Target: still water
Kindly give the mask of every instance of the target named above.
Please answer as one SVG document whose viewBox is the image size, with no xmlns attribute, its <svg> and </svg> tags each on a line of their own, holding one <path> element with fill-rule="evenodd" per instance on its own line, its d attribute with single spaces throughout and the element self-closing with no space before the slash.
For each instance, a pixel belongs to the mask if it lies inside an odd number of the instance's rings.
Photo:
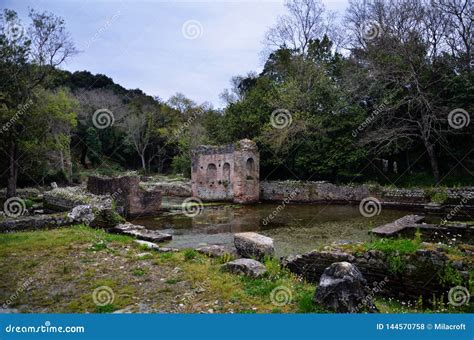
<svg viewBox="0 0 474 340">
<path fill-rule="evenodd" d="M 173 235 L 173 240 L 167 243 L 166 246 L 178 248 L 192 248 L 203 245 L 219 244 L 224 245 L 233 243 L 233 233 L 248 231 L 255 231 L 270 237 L 274 239 L 277 256 L 285 256 L 291 254 L 297 254 L 312 250 L 317 247 L 337 240 L 358 241 L 370 241 L 371 237 L 368 232 L 372 228 L 392 221 L 410 213 L 402 210 L 381 209 L 380 214 L 370 218 L 361 215 L 357 206 L 341 205 L 321 205 L 297 204 L 282 206 L 278 204 L 265 203 L 252 205 L 234 205 L 228 204 L 206 205 L 200 214 L 194 217 L 186 217 L 181 210 L 181 199 L 164 199 L 162 207 L 170 209 L 159 217 L 136 219 L 132 223 L 143 225 L 151 229 L 157 229 Z"/>
</svg>

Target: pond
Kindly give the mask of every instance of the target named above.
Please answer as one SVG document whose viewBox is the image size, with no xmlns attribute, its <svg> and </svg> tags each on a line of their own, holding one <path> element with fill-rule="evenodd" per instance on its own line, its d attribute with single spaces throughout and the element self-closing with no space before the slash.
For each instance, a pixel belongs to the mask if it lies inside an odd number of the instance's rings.
<svg viewBox="0 0 474 340">
<path fill-rule="evenodd" d="M 273 238 L 277 256 L 284 256 L 292 254 L 299 254 L 312 250 L 317 247 L 337 240 L 358 241 L 370 241 L 372 237 L 368 232 L 372 228 L 392 221 L 410 213 L 402 210 L 382 209 L 379 215 L 369 218 L 361 215 L 357 206 L 343 205 L 321 205 L 299 204 L 286 205 L 283 209 L 280 204 L 265 203 L 249 205 L 216 204 L 206 205 L 200 214 L 194 217 L 186 217 L 181 210 L 181 200 L 174 198 L 163 199 L 163 207 L 171 210 L 157 217 L 136 219 L 130 222 L 146 226 L 151 229 L 157 229 L 173 235 L 173 240 L 167 243 L 166 246 L 178 248 L 193 248 L 204 245 L 217 244 L 225 245 L 233 243 L 233 233 L 248 231 L 255 231 Z M 274 216 L 271 220 L 267 217 Z"/>
</svg>

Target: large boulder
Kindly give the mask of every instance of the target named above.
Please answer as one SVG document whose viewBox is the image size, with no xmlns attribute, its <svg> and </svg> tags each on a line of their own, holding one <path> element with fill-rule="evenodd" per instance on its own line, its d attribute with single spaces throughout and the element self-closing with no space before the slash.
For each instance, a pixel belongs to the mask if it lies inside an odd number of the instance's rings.
<svg viewBox="0 0 474 340">
<path fill-rule="evenodd" d="M 76 223 L 82 223 L 88 225 L 89 225 L 94 221 L 95 217 L 95 215 L 91 206 L 89 205 L 79 205 L 75 207 L 68 213 L 68 217 L 71 219 Z"/>
<path fill-rule="evenodd" d="M 251 259 L 239 259 L 232 261 L 228 262 L 222 266 L 220 270 L 229 272 L 240 275 L 246 275 L 255 278 L 261 277 L 262 275 L 266 273 L 266 267 L 261 263 L 255 260 Z"/>
<path fill-rule="evenodd" d="M 375 307 L 372 304 L 370 299 L 367 300 L 366 281 L 362 274 L 356 266 L 348 262 L 336 262 L 327 267 L 320 279 L 319 285 L 314 296 L 313 301 L 330 310 L 341 313 L 354 313 L 361 312 L 365 310 L 374 311 Z"/>
<path fill-rule="evenodd" d="M 272 238 L 265 236 L 259 234 L 254 232 L 245 232 L 243 233 L 238 233 L 234 235 L 234 243 L 236 248 L 239 255 L 246 258 L 255 258 L 259 260 L 263 259 L 266 256 L 273 256 L 275 252 Z"/>
</svg>

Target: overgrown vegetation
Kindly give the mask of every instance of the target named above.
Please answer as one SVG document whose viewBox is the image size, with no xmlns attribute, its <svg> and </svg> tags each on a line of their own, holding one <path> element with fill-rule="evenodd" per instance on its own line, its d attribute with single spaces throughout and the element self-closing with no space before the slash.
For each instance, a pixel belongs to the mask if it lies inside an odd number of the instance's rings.
<svg viewBox="0 0 474 340">
<path fill-rule="evenodd" d="M 0 163 L 0 183 L 8 185 L 8 195 L 13 197 L 17 185 L 36 185 L 55 181 L 62 182 L 81 181 L 90 170 L 109 175 L 131 168 L 143 173 L 174 172 L 190 176 L 191 148 L 204 143 L 231 143 L 243 138 L 255 139 L 260 149 L 261 178 L 327 180 L 337 182 L 362 182 L 368 179 L 397 185 L 472 185 L 473 160 L 469 148 L 474 143 L 473 123 L 453 127 L 452 111 L 469 113 L 473 111 L 473 74 L 469 67 L 470 41 L 473 27 L 466 0 L 421 2 L 408 0 L 352 1 L 341 22 L 336 25 L 319 0 L 288 0 L 287 11 L 268 32 L 265 41 L 266 62 L 261 73 L 252 73 L 232 78 L 232 88 L 224 91 L 225 108 L 218 110 L 207 104 L 198 104 L 178 93 L 166 101 L 145 94 L 139 89 L 127 90 L 105 75 L 60 70 L 59 66 L 76 52 L 63 20 L 51 13 L 30 12 L 30 28 L 20 37 L 8 36 L 6 27 L 17 25 L 19 17 L 13 10 L 4 10 L 0 19 L 0 127 L 0 146 L 8 161 Z M 104 129 L 98 129 L 94 114 L 106 108 L 114 123 Z M 360 28 L 370 22 L 375 36 L 367 38 Z M 439 194 L 432 196 L 433 202 L 441 202 L 446 198 Z M 288 124 L 275 129 L 275 122 L 286 120 Z M 308 25 L 298 21 L 303 13 Z M 463 117 L 458 116 L 456 122 L 460 125 Z"/>
<path fill-rule="evenodd" d="M 130 237 L 112 234 L 84 226 L 75 226 L 46 231 L 24 232 L 0 235 L 0 274 L 3 279 L 0 283 L 0 300 L 5 301 L 13 294 L 23 282 L 30 282 L 27 289 L 11 302 L 10 308 L 17 308 L 24 312 L 49 312 L 53 313 L 80 312 L 108 313 L 124 308 L 137 313 L 145 304 L 148 311 L 170 312 L 211 313 L 221 312 L 258 313 L 317 313 L 328 312 L 312 301 L 316 286 L 307 283 L 280 266 L 278 260 L 267 258 L 263 261 L 268 271 L 263 277 L 256 279 L 222 272 L 220 268 L 225 259 L 219 258 L 209 258 L 192 250 L 162 253 L 145 249 Z M 377 306 L 384 312 L 412 312 L 447 311 L 450 307 L 440 300 L 438 307 L 428 310 L 416 305 L 407 305 L 399 301 L 378 299 Z M 395 251 L 405 254 L 415 251 L 418 241 L 408 240 L 375 241 L 367 247 L 391 253 Z M 113 291 L 114 299 L 104 306 L 95 305 L 92 296 L 94 289 L 108 287 Z M 450 285 L 457 282 L 456 275 L 448 268 L 441 274 L 443 282 Z M 279 298 L 271 297 L 279 291 L 284 293 Z"/>
</svg>

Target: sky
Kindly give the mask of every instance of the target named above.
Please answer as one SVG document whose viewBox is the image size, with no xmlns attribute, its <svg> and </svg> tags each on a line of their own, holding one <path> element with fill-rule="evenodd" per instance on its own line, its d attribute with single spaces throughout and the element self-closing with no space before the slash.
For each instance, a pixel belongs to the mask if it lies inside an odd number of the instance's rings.
<svg viewBox="0 0 474 340">
<path fill-rule="evenodd" d="M 262 65 L 261 54 L 265 32 L 276 23 L 278 16 L 285 13 L 284 1 L 256 1 L 216 0 L 212 1 L 148 0 L 1 0 L 1 7 L 16 10 L 25 26 L 29 23 L 27 16 L 29 8 L 51 12 L 63 18 L 79 53 L 60 67 L 70 71 L 86 70 L 106 75 L 122 86 L 130 89 L 139 88 L 147 94 L 166 100 L 175 93 L 180 92 L 198 103 L 208 102 L 219 108 L 225 105 L 218 96 L 226 88 L 230 88 L 230 80 L 233 76 L 246 74 L 251 71 L 261 71 Z M 347 0 L 324 0 L 325 8 L 342 14 L 347 4 Z"/>
</svg>

